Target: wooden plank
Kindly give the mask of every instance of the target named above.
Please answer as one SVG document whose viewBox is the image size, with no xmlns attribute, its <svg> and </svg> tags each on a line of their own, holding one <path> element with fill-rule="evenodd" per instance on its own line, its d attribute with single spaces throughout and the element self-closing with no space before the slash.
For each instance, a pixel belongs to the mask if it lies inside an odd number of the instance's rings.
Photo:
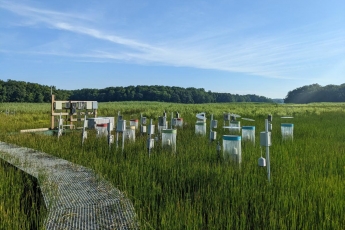
<svg viewBox="0 0 345 230">
<path fill-rule="evenodd" d="M 47 131 L 50 129 L 48 128 L 39 128 L 35 129 L 30 129 L 20 130 L 20 133 L 33 132 Z"/>
</svg>

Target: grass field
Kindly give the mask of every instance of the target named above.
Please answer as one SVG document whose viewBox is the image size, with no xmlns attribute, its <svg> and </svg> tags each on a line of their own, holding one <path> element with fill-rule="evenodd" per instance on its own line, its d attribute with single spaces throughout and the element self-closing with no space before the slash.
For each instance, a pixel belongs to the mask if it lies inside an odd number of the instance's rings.
<svg viewBox="0 0 345 230">
<path fill-rule="evenodd" d="M 0 104 L 0 112 L 8 109 L 16 111 L 15 115 L 0 114 L 0 140 L 36 149 L 93 169 L 125 193 L 133 202 L 142 229 L 343 229 L 345 222 L 344 216 L 345 212 L 345 131 L 345 103 L 330 103 L 299 105 L 287 105 L 246 103 L 185 105 L 181 104 L 150 102 L 120 102 L 112 103 L 99 103 L 99 116 L 115 116 L 119 110 L 126 120 L 140 117 L 140 113 L 157 123 L 157 119 L 165 109 L 169 118 L 171 113 L 178 111 L 185 122 L 185 126 L 177 131 L 177 150 L 175 155 L 161 147 L 157 142 L 149 158 L 146 145 L 147 136 L 137 135 L 135 143 L 126 143 L 124 153 L 120 148 L 116 149 L 115 144 L 109 149 L 106 139 L 97 139 L 91 131 L 83 147 L 79 131 L 64 135 L 58 140 L 56 136 L 47 136 L 36 134 L 15 134 L 21 129 L 50 127 L 50 104 Z M 196 121 L 195 113 L 206 112 L 209 123 L 211 112 L 218 121 L 217 136 L 221 144 L 221 137 L 229 132 L 222 129 L 223 121 L 223 112 L 231 112 L 256 120 L 252 122 L 241 119 L 241 125 L 252 125 L 256 127 L 256 145 L 242 141 L 242 162 L 240 166 L 231 162 L 226 162 L 217 155 L 216 142 L 210 143 L 208 139 L 208 131 L 206 137 L 195 135 L 194 126 Z M 270 149 L 271 159 L 271 183 L 267 181 L 266 168 L 259 167 L 257 162 L 262 150 L 259 144 L 259 133 L 264 130 L 264 120 L 270 112 L 273 116 L 272 145 Z M 294 122 L 294 141 L 282 141 L 280 123 Z M 21 185 L 17 180 L 1 175 L 0 188 L 8 187 L 7 183 Z M 20 210 L 5 199 L 1 204 L 0 208 L 9 208 L 20 214 Z M 9 220 L 9 217 L 0 210 L 0 220 Z M 281 119 L 281 116 L 294 116 L 291 120 Z"/>
<path fill-rule="evenodd" d="M 43 223 L 46 211 L 43 203 L 43 199 L 39 190 L 39 187 L 35 179 L 7 163 L 1 160 L 0 161 L 0 229 L 12 230 L 23 229 L 43 229 Z"/>
</svg>

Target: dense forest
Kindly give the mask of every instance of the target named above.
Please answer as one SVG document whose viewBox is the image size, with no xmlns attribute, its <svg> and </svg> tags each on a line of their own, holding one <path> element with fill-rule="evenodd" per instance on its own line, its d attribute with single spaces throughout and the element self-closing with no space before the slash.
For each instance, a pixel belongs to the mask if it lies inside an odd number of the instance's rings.
<svg viewBox="0 0 345 230">
<path fill-rule="evenodd" d="M 300 103 L 323 102 L 345 102 L 345 83 L 338 86 L 336 85 L 327 85 L 323 87 L 318 84 L 314 84 L 301 87 L 298 88 L 288 92 L 287 96 L 284 100 L 285 103 Z"/>
<path fill-rule="evenodd" d="M 61 90 L 54 87 L 21 81 L 8 80 L 4 81 L 0 80 L 0 102 L 51 102 L 51 90 L 57 99 L 55 100 L 89 100 L 102 102 L 117 101 L 158 101 L 165 102 L 188 103 L 206 103 L 229 102 L 272 102 L 272 100 L 266 97 L 249 94 L 250 95 L 242 95 L 226 93 L 219 93 L 208 91 L 207 92 L 202 88 L 188 88 L 161 86 L 138 86 L 116 87 L 109 87 L 102 89 L 89 89 L 67 90 Z"/>
<path fill-rule="evenodd" d="M 252 94 L 242 95 L 227 93 L 221 93 L 206 91 L 202 88 L 189 88 L 162 86 L 155 85 L 153 86 L 143 86 L 109 87 L 102 89 L 93 89 L 87 88 L 75 90 L 66 90 L 58 89 L 54 86 L 40 85 L 40 84 L 21 81 L 9 80 L 6 81 L 0 80 L 0 102 L 50 102 L 51 98 L 51 91 L 55 95 L 57 100 L 92 100 L 101 102 L 118 101 L 159 101 L 164 102 L 187 103 L 191 104 L 196 103 L 238 102 L 281 102 L 277 99 L 270 99 L 265 97 Z M 323 102 L 345 102 L 345 83 L 340 85 L 328 85 L 323 87 L 318 84 L 309 85 L 297 88 L 289 92 L 284 100 L 285 103 L 300 103 Z"/>
<path fill-rule="evenodd" d="M 38 103 L 45 102 L 51 102 L 51 89 L 55 95 L 56 93 L 60 99 L 65 99 L 69 98 L 72 92 L 65 90 L 58 90 L 54 87 L 47 86 L 34 83 L 30 83 L 22 81 L 9 80 L 5 81 L 0 80 L 0 102 L 40 102 Z"/>
</svg>

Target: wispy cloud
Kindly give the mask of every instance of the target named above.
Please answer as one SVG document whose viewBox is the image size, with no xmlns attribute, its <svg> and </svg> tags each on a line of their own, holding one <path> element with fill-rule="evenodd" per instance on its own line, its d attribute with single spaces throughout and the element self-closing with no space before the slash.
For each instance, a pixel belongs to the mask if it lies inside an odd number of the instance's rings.
<svg viewBox="0 0 345 230">
<path fill-rule="evenodd" d="M 12 1 L 0 1 L 0 8 L 10 11 L 18 15 L 24 16 L 28 19 L 33 19 L 37 21 L 37 22 L 42 21 L 47 21 L 45 22 L 56 20 L 87 20 L 85 21 L 90 20 L 88 17 L 80 14 L 75 13 L 71 14 L 42 9 L 32 7 L 25 5 L 17 4 Z"/>
<path fill-rule="evenodd" d="M 52 51 L 29 51 L 38 54 L 67 56 L 73 58 L 88 58 L 92 61 L 112 60 L 141 63 L 150 65 L 155 64 L 192 67 L 196 68 L 211 69 L 233 72 L 239 72 L 271 78 L 297 78 L 301 76 L 294 76 L 295 70 L 306 69 L 306 63 L 312 64 L 337 55 L 345 54 L 345 31 L 336 29 L 323 33 L 316 33 L 311 26 L 308 30 L 296 28 L 293 32 L 269 34 L 241 39 L 234 38 L 235 30 L 230 33 L 215 31 L 192 38 L 185 37 L 153 43 L 142 42 L 138 39 L 132 39 L 119 35 L 114 31 L 104 31 L 89 25 L 92 20 L 86 15 L 71 13 L 64 13 L 21 5 L 10 2 L 0 2 L 0 8 L 11 12 L 22 17 L 32 25 L 51 28 L 76 34 L 102 41 L 107 43 L 107 48 L 101 43 L 91 49 L 87 47 L 81 51 L 57 51 L 57 48 Z M 116 48 L 120 46 L 121 50 Z M 217 34 L 221 34 L 218 38 Z"/>
</svg>

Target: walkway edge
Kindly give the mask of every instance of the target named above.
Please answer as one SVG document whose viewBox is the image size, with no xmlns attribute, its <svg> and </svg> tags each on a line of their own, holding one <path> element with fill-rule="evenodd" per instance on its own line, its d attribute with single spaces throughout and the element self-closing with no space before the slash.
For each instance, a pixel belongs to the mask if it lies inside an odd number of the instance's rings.
<svg viewBox="0 0 345 230">
<path fill-rule="evenodd" d="M 123 193 L 108 182 L 96 174 L 90 169 L 50 155 L 39 151 L 2 142 L 0 142 L 0 157 L 4 160 L 25 172 L 37 178 L 48 212 L 48 216 L 45 222 L 46 229 L 135 229 L 139 229 L 139 224 L 132 204 L 129 199 L 125 197 Z"/>
</svg>

